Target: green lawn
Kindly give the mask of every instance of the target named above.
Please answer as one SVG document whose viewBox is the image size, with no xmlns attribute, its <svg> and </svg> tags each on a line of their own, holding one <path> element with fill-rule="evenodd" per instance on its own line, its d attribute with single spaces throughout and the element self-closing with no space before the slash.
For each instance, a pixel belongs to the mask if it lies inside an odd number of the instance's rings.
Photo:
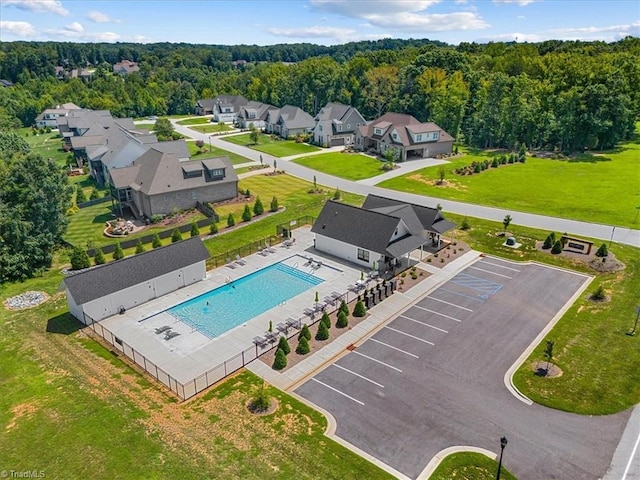
<svg viewBox="0 0 640 480">
<path fill-rule="evenodd" d="M 478 151 L 453 159 L 446 167 L 446 186 L 435 185 L 441 167 L 435 166 L 382 182 L 377 186 L 425 195 L 516 210 L 585 221 L 624 226 L 637 229 L 640 223 L 635 223 L 637 212 L 636 207 L 640 206 L 640 141 L 638 136 L 635 141 L 621 146 L 618 150 L 595 155 L 585 154 L 575 161 L 527 158 L 525 164 L 505 165 L 470 176 L 459 176 L 452 173 L 455 168 L 475 161 L 493 157 L 490 153 Z"/>
<path fill-rule="evenodd" d="M 62 140 L 57 131 L 53 131 L 50 133 L 36 134 L 34 135 L 31 128 L 23 128 L 15 130 L 29 145 L 32 152 L 40 155 L 44 158 L 52 158 L 56 163 L 67 166 L 67 160 L 74 155 L 68 152 L 64 152 L 61 147 Z"/>
<path fill-rule="evenodd" d="M 198 117 L 196 118 L 190 118 L 183 120 L 178 121 L 177 124 L 180 125 L 188 125 L 186 126 L 195 125 L 207 124 L 211 122 L 211 118 L 207 117 Z"/>
<path fill-rule="evenodd" d="M 450 480 L 454 479 L 465 480 L 492 480 L 496 478 L 498 466 L 498 462 L 482 454 L 476 453 L 463 452 L 454 454 L 446 457 L 430 477 L 429 480 Z M 500 474 L 500 478 L 504 480 L 516 480 L 516 477 L 509 472 L 503 465 Z"/>
<path fill-rule="evenodd" d="M 242 146 L 246 146 L 258 151 L 263 152 L 276 157 L 283 157 L 313 152 L 321 149 L 310 145 L 301 143 L 297 143 L 293 140 L 273 139 L 270 135 L 260 134 L 258 144 L 253 144 L 250 140 L 248 132 L 247 134 L 228 136 L 222 140 Z"/>
<path fill-rule="evenodd" d="M 196 142 L 192 141 L 187 141 L 186 143 L 190 153 L 191 159 L 201 159 L 219 156 L 228 156 L 230 159 L 233 165 L 251 162 L 252 160 L 240 155 L 214 146 L 210 146 L 206 144 L 201 148 L 197 147 Z"/>
<path fill-rule="evenodd" d="M 150 122 L 152 123 L 140 123 L 135 125 L 135 128 L 138 130 L 146 130 L 153 131 L 153 130 L 155 126 L 155 122 Z"/>
<path fill-rule="evenodd" d="M 227 132 L 233 130 L 231 126 L 224 124 L 217 124 L 213 123 L 215 124 L 197 125 L 190 128 L 201 133 L 210 133 Z"/>
<path fill-rule="evenodd" d="M 360 154 L 339 152 L 333 153 L 320 154 L 295 160 L 293 162 L 324 173 L 355 181 L 375 176 L 384 173 L 381 169 L 383 163 L 372 157 Z"/>
</svg>

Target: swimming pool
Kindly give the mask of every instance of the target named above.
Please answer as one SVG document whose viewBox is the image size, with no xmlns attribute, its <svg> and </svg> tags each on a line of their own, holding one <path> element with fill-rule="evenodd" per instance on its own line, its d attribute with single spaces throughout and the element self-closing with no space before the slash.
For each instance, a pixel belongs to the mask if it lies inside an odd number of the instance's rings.
<svg viewBox="0 0 640 480">
<path fill-rule="evenodd" d="M 212 339 L 256 316 L 323 282 L 325 280 L 282 263 L 277 263 L 258 271 L 171 308 L 167 312 Z M 272 318 L 274 324 L 285 319 Z"/>
</svg>

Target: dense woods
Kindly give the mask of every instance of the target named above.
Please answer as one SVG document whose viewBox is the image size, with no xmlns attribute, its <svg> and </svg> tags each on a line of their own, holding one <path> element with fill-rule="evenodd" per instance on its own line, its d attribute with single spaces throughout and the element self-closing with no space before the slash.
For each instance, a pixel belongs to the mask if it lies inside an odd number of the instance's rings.
<svg viewBox="0 0 640 480">
<path fill-rule="evenodd" d="M 198 98 L 210 98 L 223 93 L 242 94 L 247 98 L 276 105 L 293 104 L 313 114 L 330 100 L 355 105 L 367 119 L 389 111 L 410 113 L 422 121 L 435 121 L 462 143 L 479 147 L 513 147 L 520 142 L 532 147 L 570 151 L 611 148 L 620 141 L 631 137 L 640 112 L 640 39 L 630 37 L 614 43 L 548 41 L 536 44 L 496 43 L 483 44 L 463 43 L 456 47 L 426 40 L 386 40 L 352 43 L 331 47 L 306 44 L 263 46 L 211 46 L 180 44 L 96 44 L 4 42 L 0 44 L 0 77 L 17 83 L 14 87 L 0 89 L 0 126 L 30 125 L 41 110 L 68 101 L 92 109 L 110 109 L 115 116 L 140 116 L 191 113 Z M 92 81 L 55 78 L 55 66 L 96 68 Z M 111 74 L 111 64 L 124 59 L 140 62 L 140 72 L 121 77 Z M 233 65 L 232 60 L 247 60 L 241 68 Z"/>
</svg>

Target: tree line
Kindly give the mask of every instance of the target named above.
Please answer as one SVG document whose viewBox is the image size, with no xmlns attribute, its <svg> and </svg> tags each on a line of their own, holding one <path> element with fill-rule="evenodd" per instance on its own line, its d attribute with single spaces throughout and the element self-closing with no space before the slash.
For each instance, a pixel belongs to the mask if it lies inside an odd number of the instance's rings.
<svg viewBox="0 0 640 480">
<path fill-rule="evenodd" d="M 640 39 L 629 37 L 614 43 L 548 41 L 535 44 L 497 43 L 482 44 L 464 43 L 454 47 L 426 40 L 387 40 L 375 42 L 358 42 L 329 48 L 305 44 L 267 46 L 211 46 L 176 44 L 85 44 L 13 42 L 0 44 L 0 77 L 17 81 L 16 86 L 0 90 L 0 126 L 30 125 L 40 111 L 62 102 L 72 102 L 87 108 L 108 109 L 116 116 L 141 116 L 191 113 L 198 98 L 212 98 L 220 94 L 243 94 L 246 98 L 281 106 L 286 104 L 297 105 L 313 115 L 330 100 L 355 106 L 369 120 L 389 111 L 408 113 L 423 121 L 435 121 L 462 144 L 484 148 L 512 148 L 519 142 L 533 148 L 556 149 L 567 152 L 609 148 L 631 137 L 640 112 Z M 96 68 L 92 81 L 56 79 L 52 73 L 61 61 L 70 65 L 91 64 Z M 125 58 L 140 62 L 141 71 L 122 77 L 111 75 L 111 64 Z M 233 68 L 232 59 L 249 60 L 243 68 Z"/>
</svg>

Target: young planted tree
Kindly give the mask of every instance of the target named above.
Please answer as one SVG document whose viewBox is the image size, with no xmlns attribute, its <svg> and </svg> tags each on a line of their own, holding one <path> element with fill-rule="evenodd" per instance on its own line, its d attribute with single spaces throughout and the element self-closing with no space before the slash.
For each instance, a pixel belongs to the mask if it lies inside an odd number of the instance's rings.
<svg viewBox="0 0 640 480">
<path fill-rule="evenodd" d="M 144 246 L 141 240 L 142 239 L 139 239 L 136 245 L 136 248 L 135 253 L 138 254 L 143 253 L 145 250 Z"/>
<path fill-rule="evenodd" d="M 327 340 L 329 337 L 329 330 L 324 322 L 320 321 L 318 326 L 318 330 L 316 334 L 315 339 L 319 341 Z"/>
<path fill-rule="evenodd" d="M 162 247 L 162 243 L 160 239 L 158 233 L 154 234 L 152 241 L 152 248 L 157 248 Z"/>
<path fill-rule="evenodd" d="M 508 213 L 504 218 L 502 224 L 503 222 L 504 230 L 505 235 L 507 230 L 507 229 L 511 223 L 512 219 L 512 218 Z"/>
<path fill-rule="evenodd" d="M 285 368 L 287 364 L 287 362 L 286 355 L 282 349 L 278 348 L 275 355 L 274 361 L 272 367 L 275 370 L 281 370 Z"/>
<path fill-rule="evenodd" d="M 210 225 L 209 230 L 210 234 L 216 234 L 218 233 L 218 229 L 217 225 L 215 221 L 211 221 L 213 222 Z"/>
<path fill-rule="evenodd" d="M 331 328 L 331 321 L 329 316 L 327 312 L 323 312 L 322 318 L 321 318 L 320 322 L 325 324 L 327 326 L 327 330 Z"/>
<path fill-rule="evenodd" d="M 305 338 L 308 340 L 311 340 L 311 333 L 307 324 L 303 324 L 303 325 L 298 337 L 300 339 L 304 337 Z"/>
<path fill-rule="evenodd" d="M 77 187 L 76 185 L 76 204 L 80 204 L 86 202 L 87 200 L 86 196 L 83 189 L 78 185 Z"/>
<path fill-rule="evenodd" d="M 333 195 L 332 199 L 335 200 L 340 200 L 341 196 L 341 192 L 340 191 L 337 187 Z"/>
<path fill-rule="evenodd" d="M 278 211 L 279 206 L 277 198 L 274 196 L 272 199 L 270 206 L 270 210 L 271 212 L 275 212 Z"/>
<path fill-rule="evenodd" d="M 340 311 L 338 314 L 336 323 L 336 327 L 339 328 L 346 328 L 348 325 L 348 316 L 343 312 L 345 311 Z"/>
<path fill-rule="evenodd" d="M 606 244 L 604 242 L 598 249 L 596 253 L 596 256 L 600 257 L 604 257 L 608 256 L 608 249 Z"/>
<path fill-rule="evenodd" d="M 94 261 L 95 265 L 101 265 L 105 263 L 106 261 L 104 254 L 101 248 L 96 248 L 94 256 Z"/>
<path fill-rule="evenodd" d="M 252 216 L 251 211 L 248 204 L 245 204 L 245 206 L 242 215 L 242 220 L 245 222 L 247 222 L 251 220 Z"/>
<path fill-rule="evenodd" d="M 296 351 L 297 354 L 302 355 L 309 353 L 310 349 L 309 345 L 308 340 L 305 336 L 303 336 L 299 338 L 299 342 Z"/>
<path fill-rule="evenodd" d="M 346 301 L 343 299 L 341 302 L 339 309 L 339 310 L 343 312 L 347 315 L 349 315 L 349 310 Z"/>
<path fill-rule="evenodd" d="M 255 413 L 259 413 L 266 412 L 270 406 L 271 400 L 265 388 L 265 383 L 264 380 L 260 388 L 252 398 L 249 405 L 250 410 Z"/>
<path fill-rule="evenodd" d="M 439 178 L 438 185 L 443 185 L 446 173 L 445 167 L 441 166 L 438 171 L 438 176 Z"/>
<path fill-rule="evenodd" d="M 77 270 L 86 268 L 90 267 L 90 259 L 88 255 L 85 250 L 81 247 L 75 246 L 72 251 L 70 257 L 71 266 L 72 270 Z"/>
<path fill-rule="evenodd" d="M 550 233 L 546 238 L 543 244 L 543 249 L 548 249 L 552 248 L 555 242 L 555 235 L 552 233 Z"/>
<path fill-rule="evenodd" d="M 194 237 L 199 236 L 200 232 L 196 222 L 194 222 L 191 224 L 190 237 Z"/>
<path fill-rule="evenodd" d="M 281 336 L 279 340 L 278 347 L 276 348 L 283 350 L 286 356 L 290 353 L 291 349 L 287 340 L 285 336 Z"/>
<path fill-rule="evenodd" d="M 94 187 L 91 192 L 90 196 L 90 200 L 94 200 L 100 198 L 100 194 L 97 188 Z"/>
<path fill-rule="evenodd" d="M 113 253 L 113 258 L 114 260 L 118 260 L 124 258 L 124 253 L 122 248 L 119 242 L 118 241 L 115 245 L 115 249 Z"/>
<path fill-rule="evenodd" d="M 460 229 L 464 231 L 469 230 L 471 227 L 467 217 L 464 217 Z"/>
<path fill-rule="evenodd" d="M 232 213 L 229 213 L 228 217 L 227 218 L 227 227 L 233 227 L 235 224 L 235 219 Z"/>
<path fill-rule="evenodd" d="M 174 243 L 183 240 L 181 232 L 177 228 L 173 230 L 171 238 L 171 242 Z"/>
<path fill-rule="evenodd" d="M 258 145 L 259 137 L 259 133 L 254 124 L 250 122 L 249 129 L 249 138 L 252 144 L 256 145 L 257 143 Z"/>
<path fill-rule="evenodd" d="M 264 211 L 264 207 L 262 202 L 259 196 L 257 196 L 255 201 L 253 209 L 253 213 L 256 215 L 261 215 Z"/>
<path fill-rule="evenodd" d="M 364 317 L 366 314 L 366 308 L 362 300 L 358 300 L 354 308 L 353 312 L 353 316 L 356 317 Z"/>
<path fill-rule="evenodd" d="M 550 340 L 546 340 L 546 343 L 544 352 L 544 356 L 547 362 L 547 366 L 545 371 L 545 375 L 548 374 L 549 369 L 549 365 L 553 359 L 554 341 L 549 339 Z"/>
<path fill-rule="evenodd" d="M 558 254 L 562 253 L 563 249 L 563 246 L 561 241 L 559 240 L 557 240 L 554 244 L 551 250 L 551 253 L 554 254 Z"/>
</svg>

